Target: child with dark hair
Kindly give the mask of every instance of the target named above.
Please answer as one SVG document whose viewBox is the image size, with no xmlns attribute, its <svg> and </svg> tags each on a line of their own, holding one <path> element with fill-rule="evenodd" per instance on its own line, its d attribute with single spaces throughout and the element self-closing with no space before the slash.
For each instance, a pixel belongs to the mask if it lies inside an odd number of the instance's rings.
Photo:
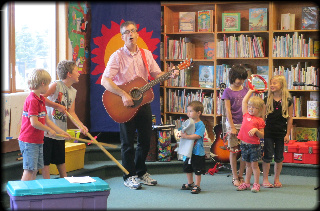
<svg viewBox="0 0 320 211">
<path fill-rule="evenodd" d="M 239 175 L 237 169 L 237 154 L 235 153 L 239 147 L 240 141 L 237 137 L 239 130 L 240 130 L 243 118 L 242 109 L 242 101 L 244 97 L 248 91 L 248 88 L 243 86 L 244 80 L 246 80 L 248 76 L 246 69 L 240 65 L 236 65 L 238 66 L 233 66 L 230 70 L 229 74 L 229 78 L 230 86 L 225 89 L 221 99 L 225 102 L 226 116 L 226 133 L 230 135 L 227 136 L 228 144 L 228 148 L 230 149 L 230 153 L 229 158 L 233 177 L 232 181 L 233 185 L 238 186 L 244 181 L 242 176 L 244 172 L 245 165 L 245 161 L 240 161 Z"/>
</svg>

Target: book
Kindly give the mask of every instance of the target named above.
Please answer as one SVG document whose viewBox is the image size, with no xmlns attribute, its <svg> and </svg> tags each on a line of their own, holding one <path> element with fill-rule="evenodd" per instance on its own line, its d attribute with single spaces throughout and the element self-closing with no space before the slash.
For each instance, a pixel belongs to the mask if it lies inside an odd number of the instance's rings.
<svg viewBox="0 0 320 211">
<path fill-rule="evenodd" d="M 179 32 L 195 32 L 195 16 L 196 12 L 179 12 Z"/>
<path fill-rule="evenodd" d="M 307 101 L 307 118 L 319 118 L 319 101 Z"/>
<path fill-rule="evenodd" d="M 318 131 L 317 128 L 313 128 L 299 127 L 295 127 L 294 137 L 293 138 L 298 141 L 299 140 L 306 140 L 317 141 L 317 135 Z"/>
<path fill-rule="evenodd" d="M 267 8 L 250 8 L 249 11 L 249 31 L 266 31 L 267 29 Z"/>
<path fill-rule="evenodd" d="M 319 29 L 319 7 L 317 6 L 313 7 L 302 7 L 302 28 L 300 28 L 304 30 L 309 29 Z"/>
<path fill-rule="evenodd" d="M 295 30 L 295 14 L 292 14 L 289 13 L 285 14 L 281 14 L 281 30 Z"/>
<path fill-rule="evenodd" d="M 202 11 L 198 11 L 198 32 L 210 32 L 212 31 L 211 24 L 211 16 L 212 10 L 200 10 Z"/>
<path fill-rule="evenodd" d="M 319 41 L 314 41 L 314 46 L 313 44 L 314 50 L 314 56 L 317 57 L 319 56 Z"/>
<path fill-rule="evenodd" d="M 200 87 L 209 88 L 213 88 L 213 82 L 214 70 L 214 66 L 200 65 L 199 66 L 199 85 Z"/>
<path fill-rule="evenodd" d="M 222 13 L 222 31 L 240 31 L 241 20 L 240 13 Z"/>
<path fill-rule="evenodd" d="M 213 59 L 214 57 L 214 48 L 215 42 L 204 42 L 204 59 Z"/>
<path fill-rule="evenodd" d="M 257 66 L 257 74 L 263 77 L 267 83 L 268 85 L 268 77 L 269 67 L 267 66 Z M 252 81 L 252 85 L 256 86 L 255 87 L 255 89 L 265 89 L 265 85 L 263 81 L 258 77 L 253 77 Z"/>
</svg>

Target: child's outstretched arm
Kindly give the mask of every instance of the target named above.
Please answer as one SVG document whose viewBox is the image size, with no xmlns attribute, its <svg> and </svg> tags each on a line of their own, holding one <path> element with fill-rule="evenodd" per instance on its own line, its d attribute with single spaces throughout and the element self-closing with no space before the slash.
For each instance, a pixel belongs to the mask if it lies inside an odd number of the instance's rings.
<svg viewBox="0 0 320 211">
<path fill-rule="evenodd" d="M 69 134 L 65 131 L 60 128 L 56 125 L 49 119 L 48 115 L 46 115 L 46 126 L 50 128 L 50 129 L 54 131 L 53 135 L 52 133 L 51 135 L 50 132 L 49 133 L 50 135 L 56 136 L 56 134 L 61 134 L 65 136 L 66 136 L 68 137 L 64 139 L 68 140 L 72 139 L 71 138 L 70 134 Z"/>
<path fill-rule="evenodd" d="M 242 110 L 243 114 L 247 113 L 248 109 L 247 107 L 248 105 L 248 101 L 254 91 L 255 90 L 249 89 L 245 96 L 244 97 L 242 101 Z"/>
<path fill-rule="evenodd" d="M 75 101 L 74 101 L 70 108 L 67 110 L 68 112 L 73 118 L 71 118 L 71 120 L 75 126 L 76 125 L 80 130 L 82 134 L 86 135 L 88 131 L 88 129 L 79 119 L 75 112 Z M 82 125 L 77 125 L 80 124 Z"/>
<path fill-rule="evenodd" d="M 64 113 L 65 113 L 66 107 L 60 104 L 53 102 L 46 98 L 49 96 L 53 94 L 56 90 L 57 83 L 56 82 L 52 82 L 54 83 L 50 84 L 48 91 L 44 94 L 43 95 L 45 98 L 45 102 L 46 106 L 48 106 L 58 110 L 59 112 Z"/>
<path fill-rule="evenodd" d="M 37 116 L 33 115 L 35 116 L 30 116 L 30 122 L 33 127 L 39 130 L 42 130 L 47 132 L 51 135 L 55 136 L 56 134 L 56 132 L 48 126 L 43 124 L 39 121 Z M 46 122 L 47 120 L 47 114 L 46 116 Z"/>
</svg>

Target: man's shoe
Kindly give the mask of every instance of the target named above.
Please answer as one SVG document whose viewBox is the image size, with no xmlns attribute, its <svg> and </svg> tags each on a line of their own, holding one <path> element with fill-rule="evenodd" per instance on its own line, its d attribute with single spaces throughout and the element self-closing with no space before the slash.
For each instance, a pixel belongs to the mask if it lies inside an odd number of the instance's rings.
<svg viewBox="0 0 320 211">
<path fill-rule="evenodd" d="M 131 176 L 133 177 L 129 177 L 124 181 L 124 185 L 130 188 L 131 189 L 141 189 L 141 185 L 137 180 L 137 176 Z"/>
<path fill-rule="evenodd" d="M 137 181 L 146 185 L 153 186 L 157 184 L 157 181 L 151 178 L 150 179 L 150 174 L 148 173 L 146 173 L 142 176 L 137 178 Z"/>
</svg>

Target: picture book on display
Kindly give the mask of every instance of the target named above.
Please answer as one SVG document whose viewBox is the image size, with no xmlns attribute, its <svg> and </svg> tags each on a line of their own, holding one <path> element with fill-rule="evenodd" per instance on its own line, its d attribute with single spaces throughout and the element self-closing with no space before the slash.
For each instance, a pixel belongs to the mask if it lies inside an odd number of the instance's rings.
<svg viewBox="0 0 320 211">
<path fill-rule="evenodd" d="M 240 13 L 222 13 L 222 31 L 240 31 L 240 27 L 241 21 Z"/>
<path fill-rule="evenodd" d="M 269 67 L 267 66 L 257 66 L 257 74 L 263 77 L 267 83 L 268 85 L 268 77 Z M 264 83 L 261 79 L 257 77 L 253 77 L 252 81 L 252 85 L 254 85 L 256 89 L 263 89 L 265 88 L 265 84 Z"/>
<path fill-rule="evenodd" d="M 292 138 L 294 139 L 292 140 L 298 140 L 296 141 L 302 140 L 306 140 L 315 141 L 319 140 L 317 139 L 317 135 L 318 131 L 317 128 L 313 128 L 299 127 L 294 127 L 293 129 L 294 133 Z"/>
<path fill-rule="evenodd" d="M 319 118 L 319 101 L 307 101 L 307 118 Z"/>
<path fill-rule="evenodd" d="M 213 59 L 214 57 L 214 48 L 215 42 L 205 42 L 204 45 L 204 59 Z"/>
<path fill-rule="evenodd" d="M 266 31 L 267 29 L 267 18 L 268 20 L 267 13 L 267 8 L 252 8 L 250 9 L 249 10 L 249 31 Z"/>
<path fill-rule="evenodd" d="M 198 11 L 198 32 L 209 32 L 213 31 L 211 29 L 211 10 L 200 10 L 202 11 Z"/>
<path fill-rule="evenodd" d="M 200 65 L 199 66 L 199 85 L 200 87 L 209 88 L 213 88 L 213 82 L 214 70 L 214 66 Z"/>
<path fill-rule="evenodd" d="M 295 14 L 291 14 L 290 13 L 286 14 L 281 14 L 281 30 L 295 30 Z"/>
<path fill-rule="evenodd" d="M 302 7 L 302 29 L 319 29 L 319 7 L 317 6 L 315 7 Z"/>
<path fill-rule="evenodd" d="M 179 12 L 179 32 L 195 32 L 195 12 Z"/>
</svg>

